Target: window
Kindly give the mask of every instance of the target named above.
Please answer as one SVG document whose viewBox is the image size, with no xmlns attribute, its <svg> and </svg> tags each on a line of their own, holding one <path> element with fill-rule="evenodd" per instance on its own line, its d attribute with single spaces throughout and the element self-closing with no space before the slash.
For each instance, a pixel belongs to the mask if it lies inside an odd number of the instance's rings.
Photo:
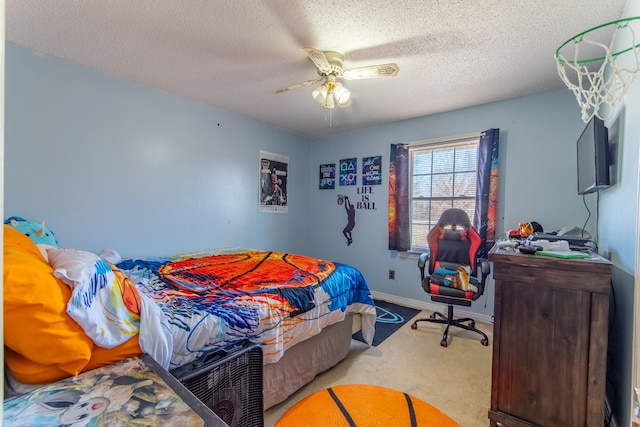
<svg viewBox="0 0 640 427">
<path fill-rule="evenodd" d="M 409 160 L 411 181 L 409 198 L 410 196 L 411 249 L 421 251 L 428 248 L 427 235 L 436 223 L 444 210 L 451 208 L 457 208 L 465 210 L 472 221 L 474 215 L 476 195 L 477 171 L 477 155 L 479 136 L 472 136 L 459 139 L 416 145 L 409 147 Z"/>
</svg>

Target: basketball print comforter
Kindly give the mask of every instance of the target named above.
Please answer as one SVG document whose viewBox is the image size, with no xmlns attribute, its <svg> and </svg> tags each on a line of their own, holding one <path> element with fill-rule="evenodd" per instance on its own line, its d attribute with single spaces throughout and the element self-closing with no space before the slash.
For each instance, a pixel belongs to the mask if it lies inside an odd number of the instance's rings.
<svg viewBox="0 0 640 427">
<path fill-rule="evenodd" d="M 159 305 L 167 320 L 173 339 L 170 369 L 189 363 L 200 356 L 246 339 L 261 344 L 265 363 L 275 363 L 280 359 L 286 349 L 318 333 L 325 327 L 343 320 L 348 313 L 362 314 L 362 334 L 370 344 L 374 335 L 376 311 L 368 285 L 360 271 L 348 265 L 288 253 L 247 250 L 228 250 L 181 254 L 167 257 L 124 260 L 117 265 L 135 282 L 138 289 Z"/>
</svg>

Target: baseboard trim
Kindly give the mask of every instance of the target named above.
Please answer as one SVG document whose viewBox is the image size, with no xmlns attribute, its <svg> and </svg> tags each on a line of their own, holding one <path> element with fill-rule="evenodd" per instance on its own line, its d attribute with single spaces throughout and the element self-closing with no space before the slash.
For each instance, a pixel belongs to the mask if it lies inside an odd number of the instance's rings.
<svg viewBox="0 0 640 427">
<path fill-rule="evenodd" d="M 406 298 L 380 292 L 371 291 L 373 298 L 382 300 L 405 306 L 423 310 L 438 311 L 443 310 L 444 304 L 433 303 L 428 301 L 424 301 Z M 462 307 L 456 307 L 455 309 L 456 317 L 469 317 L 475 320 L 475 321 L 490 324 L 492 323 L 492 316 L 481 314 L 466 310 Z"/>
</svg>

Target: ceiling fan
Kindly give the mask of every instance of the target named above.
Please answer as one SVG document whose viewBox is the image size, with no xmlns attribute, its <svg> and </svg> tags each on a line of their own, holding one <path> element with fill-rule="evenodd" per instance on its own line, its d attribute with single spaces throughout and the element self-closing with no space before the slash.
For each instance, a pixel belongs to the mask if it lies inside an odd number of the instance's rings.
<svg viewBox="0 0 640 427">
<path fill-rule="evenodd" d="M 324 107 L 330 109 L 334 108 L 336 104 L 340 107 L 345 107 L 351 104 L 351 92 L 335 80 L 340 78 L 348 80 L 383 77 L 389 77 L 397 75 L 399 68 L 397 64 L 392 63 L 368 66 L 344 70 L 343 67 L 344 55 L 334 51 L 322 51 L 305 46 L 304 50 L 315 65 L 320 76 L 319 78 L 309 80 L 284 87 L 273 91 L 274 94 L 280 94 L 296 88 L 318 83 L 324 80 L 324 83 L 313 90 L 312 95 L 314 99 Z"/>
</svg>

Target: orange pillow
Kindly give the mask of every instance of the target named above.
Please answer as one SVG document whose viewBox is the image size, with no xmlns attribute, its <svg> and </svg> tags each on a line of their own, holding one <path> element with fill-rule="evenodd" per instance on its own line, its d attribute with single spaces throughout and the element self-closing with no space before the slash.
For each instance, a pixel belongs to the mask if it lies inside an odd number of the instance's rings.
<svg viewBox="0 0 640 427">
<path fill-rule="evenodd" d="M 23 384 L 35 385 L 52 383 L 69 377 L 73 375 L 66 369 L 62 369 L 57 366 L 38 363 L 31 360 L 5 346 L 4 349 L 4 358 L 5 364 L 14 379 Z"/>
<path fill-rule="evenodd" d="M 115 363 L 122 360 L 141 355 L 143 352 L 139 345 L 139 333 L 121 345 L 108 349 L 94 344 L 92 355 L 87 365 L 83 370 L 84 371 L 90 370 Z"/>
<path fill-rule="evenodd" d="M 9 356 L 6 360 L 8 368 L 18 381 L 26 383 L 43 383 L 56 381 L 64 377 L 79 374 L 90 359 L 93 346 L 93 342 L 82 329 L 66 312 L 67 303 L 71 295 L 70 288 L 53 276 L 53 268 L 43 259 L 35 245 L 31 247 L 5 228 L 4 266 L 3 277 L 4 322 L 4 345 L 23 358 Z M 43 365 L 41 369 L 32 364 Z"/>
<path fill-rule="evenodd" d="M 44 259 L 40 251 L 33 240 L 24 234 L 20 232 L 10 225 L 4 224 L 4 247 L 18 247 L 35 254 L 39 257 Z"/>
</svg>

